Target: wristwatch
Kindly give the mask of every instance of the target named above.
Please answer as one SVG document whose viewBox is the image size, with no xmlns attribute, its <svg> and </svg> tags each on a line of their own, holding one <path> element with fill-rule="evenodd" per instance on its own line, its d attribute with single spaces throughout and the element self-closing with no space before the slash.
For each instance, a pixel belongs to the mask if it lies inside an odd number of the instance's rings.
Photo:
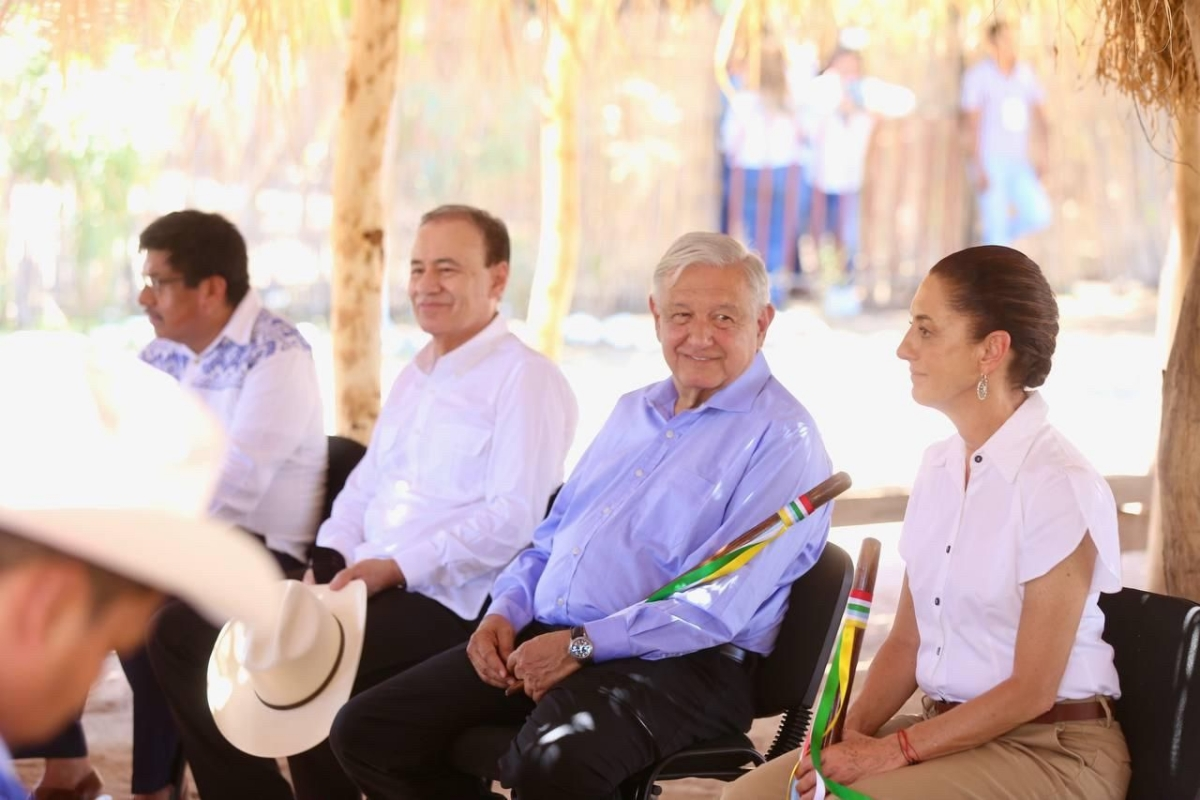
<svg viewBox="0 0 1200 800">
<path fill-rule="evenodd" d="M 570 629 L 570 641 L 567 654 L 584 666 L 593 663 L 594 647 L 583 626 L 575 626 Z"/>
</svg>

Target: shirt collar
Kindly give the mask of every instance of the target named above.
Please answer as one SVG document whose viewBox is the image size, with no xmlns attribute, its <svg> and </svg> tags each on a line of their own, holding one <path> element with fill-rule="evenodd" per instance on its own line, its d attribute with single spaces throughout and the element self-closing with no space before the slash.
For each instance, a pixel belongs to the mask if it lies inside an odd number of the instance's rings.
<svg viewBox="0 0 1200 800">
<path fill-rule="evenodd" d="M 984 444 L 975 454 L 988 462 L 994 462 L 1001 473 L 1009 481 L 1013 483 L 1037 435 L 1047 422 L 1049 409 L 1039 392 L 1032 391 L 1012 415 Z M 952 447 L 942 449 L 936 462 L 944 465 L 952 453 L 957 453 L 961 459 L 966 457 L 965 444 L 961 438 L 955 435 Z"/>
<path fill-rule="evenodd" d="M 239 345 L 249 344 L 254 324 L 262 308 L 261 301 L 254 290 L 250 290 L 240 302 L 216 341 L 226 338 Z"/>
<path fill-rule="evenodd" d="M 509 333 L 507 322 L 501 314 L 497 313 L 486 327 L 466 342 L 448 353 L 440 357 L 436 356 L 433 342 L 428 343 L 418 352 L 413 361 L 419 370 L 426 375 L 431 375 L 436 367 L 439 372 L 449 370 L 456 376 L 460 376 L 468 371 L 490 354 L 495 346 Z"/>
<path fill-rule="evenodd" d="M 262 303 L 256 292 L 252 288 L 242 299 L 221 331 L 218 335 L 198 357 L 204 358 L 211 353 L 227 339 L 237 345 L 245 346 L 249 344 L 255 323 L 262 308 Z M 175 342 L 177 346 L 187 353 L 191 353 L 190 349 L 181 343 Z"/>
<path fill-rule="evenodd" d="M 730 383 L 712 395 L 705 403 L 695 410 L 700 411 L 706 408 L 713 408 L 725 411 L 745 413 L 751 410 L 756 399 L 772 375 L 763 353 L 759 351 L 747 369 Z M 656 409 L 665 420 L 675 417 L 675 405 L 679 396 L 672 377 L 650 387 L 645 396 L 647 403 Z"/>
<path fill-rule="evenodd" d="M 12 775 L 14 772 L 11 754 L 4 740 L 0 737 L 0 775 Z"/>
</svg>

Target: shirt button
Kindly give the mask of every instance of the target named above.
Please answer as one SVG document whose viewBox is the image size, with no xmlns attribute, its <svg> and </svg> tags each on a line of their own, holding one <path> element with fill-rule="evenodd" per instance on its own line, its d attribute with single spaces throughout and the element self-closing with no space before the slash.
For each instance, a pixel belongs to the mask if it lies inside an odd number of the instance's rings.
<svg viewBox="0 0 1200 800">
<path fill-rule="evenodd" d="M 572 549 L 572 554 L 577 556 L 580 554 L 580 550 L 577 546 Z"/>
<path fill-rule="evenodd" d="M 639 478 L 643 476 L 644 474 L 643 470 L 639 468 L 639 469 L 635 470 L 635 476 Z"/>
<path fill-rule="evenodd" d="M 981 455 L 976 454 L 974 458 L 975 463 L 982 463 L 983 459 L 982 455 Z"/>
<path fill-rule="evenodd" d="M 670 439 L 674 438 L 674 434 L 675 435 L 673 430 L 668 430 L 665 434 L 666 438 Z"/>
<path fill-rule="evenodd" d="M 562 606 L 566 603 L 565 602 L 564 598 L 560 597 L 558 597 L 556 602 L 558 606 Z"/>
<path fill-rule="evenodd" d="M 610 514 L 612 512 L 611 511 L 610 507 L 606 507 L 602 509 L 602 514 L 606 516 Z"/>
<path fill-rule="evenodd" d="M 934 605 L 936 606 L 940 606 L 940 597 L 936 597 L 934 601 Z"/>
</svg>

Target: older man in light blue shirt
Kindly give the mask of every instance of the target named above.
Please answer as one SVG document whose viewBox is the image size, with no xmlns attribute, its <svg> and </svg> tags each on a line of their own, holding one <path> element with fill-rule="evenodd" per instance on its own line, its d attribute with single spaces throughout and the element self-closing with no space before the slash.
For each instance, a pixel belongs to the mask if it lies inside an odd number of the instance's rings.
<svg viewBox="0 0 1200 800">
<path fill-rule="evenodd" d="M 786 606 L 789 585 L 816 561 L 828 533 L 827 508 L 772 544 L 756 559 L 722 580 L 650 604 L 645 597 L 831 474 L 830 462 L 810 414 L 773 376 L 760 349 L 773 316 L 763 262 L 735 240 L 719 234 L 693 233 L 672 244 L 656 271 L 650 305 L 671 378 L 624 396 L 576 468 L 528 548 L 496 579 L 488 612 L 469 644 L 436 657 L 352 699 L 336 720 L 330 740 L 345 770 L 369 798 L 484 797 L 477 781 L 449 769 L 445 757 L 458 733 L 477 724 L 525 724 L 499 765 L 503 780 L 525 800 L 548 798 L 610 798 L 624 780 L 662 756 L 699 740 L 748 728 L 753 716 L 751 677 L 758 658 L 771 652 Z"/>
</svg>

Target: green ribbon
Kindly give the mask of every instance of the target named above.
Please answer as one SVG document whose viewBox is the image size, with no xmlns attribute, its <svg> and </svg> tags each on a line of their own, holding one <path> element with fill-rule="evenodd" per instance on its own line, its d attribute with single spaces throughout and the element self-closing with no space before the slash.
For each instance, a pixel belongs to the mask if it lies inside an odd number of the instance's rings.
<svg viewBox="0 0 1200 800">
<path fill-rule="evenodd" d="M 741 554 L 749 547 L 753 547 L 755 543 L 751 543 L 723 555 L 705 562 L 688 572 L 676 578 L 653 593 L 647 598 L 645 602 L 654 602 L 659 601 L 700 582 L 722 568 Z"/>
<path fill-rule="evenodd" d="M 842 646 L 842 639 L 845 633 L 844 627 L 835 645 L 833 658 L 830 665 L 829 674 L 818 707 L 817 715 L 810 733 L 810 754 L 814 769 L 825 785 L 828 793 L 844 800 L 872 800 L 869 796 L 842 785 L 824 776 L 821 767 L 821 743 L 826 733 L 838 692 Z"/>
</svg>

